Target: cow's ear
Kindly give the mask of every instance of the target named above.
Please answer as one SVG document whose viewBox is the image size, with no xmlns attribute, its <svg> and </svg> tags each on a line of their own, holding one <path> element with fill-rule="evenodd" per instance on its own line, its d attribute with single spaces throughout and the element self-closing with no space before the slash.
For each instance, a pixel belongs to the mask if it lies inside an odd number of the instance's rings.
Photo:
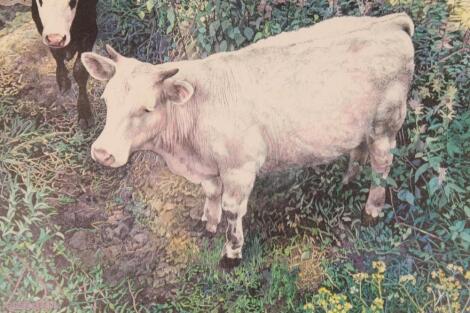
<svg viewBox="0 0 470 313">
<path fill-rule="evenodd" d="M 180 105 L 185 103 L 193 96 L 194 92 L 194 88 L 189 82 L 182 80 L 172 80 L 164 83 L 165 88 L 165 94 L 168 100 L 173 103 Z"/>
<path fill-rule="evenodd" d="M 94 53 L 90 52 L 86 52 L 81 55 L 81 60 L 83 64 L 91 76 L 98 80 L 106 81 L 112 78 L 116 70 L 116 66 L 115 62 L 110 59 L 104 57 Z"/>
</svg>

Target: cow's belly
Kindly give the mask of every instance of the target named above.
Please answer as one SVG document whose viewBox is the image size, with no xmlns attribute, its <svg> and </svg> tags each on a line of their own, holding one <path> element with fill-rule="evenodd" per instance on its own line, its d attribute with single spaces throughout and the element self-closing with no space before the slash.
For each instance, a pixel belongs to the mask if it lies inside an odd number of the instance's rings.
<svg viewBox="0 0 470 313">
<path fill-rule="evenodd" d="M 272 171 L 285 168 L 299 166 L 314 166 L 328 163 L 349 152 L 358 146 L 366 139 L 370 126 L 370 121 L 365 114 L 360 117 L 357 113 L 350 114 L 341 112 L 336 114 L 331 113 L 325 116 L 318 113 L 309 115 L 305 113 L 299 117 L 295 118 L 286 118 L 286 114 L 277 119 L 273 117 L 271 120 L 277 122 L 275 127 L 272 125 L 265 128 L 267 130 L 264 137 L 267 143 L 268 151 L 263 171 Z"/>
<path fill-rule="evenodd" d="M 292 137 L 289 141 L 284 144 L 273 147 L 267 157 L 264 165 L 261 169 L 261 172 L 269 172 L 287 169 L 292 167 L 315 166 L 328 163 L 347 153 L 359 145 L 361 141 L 359 138 L 351 138 L 348 142 L 339 140 L 335 142 L 327 141 L 326 138 L 309 138 L 307 139 L 299 137 Z"/>
</svg>

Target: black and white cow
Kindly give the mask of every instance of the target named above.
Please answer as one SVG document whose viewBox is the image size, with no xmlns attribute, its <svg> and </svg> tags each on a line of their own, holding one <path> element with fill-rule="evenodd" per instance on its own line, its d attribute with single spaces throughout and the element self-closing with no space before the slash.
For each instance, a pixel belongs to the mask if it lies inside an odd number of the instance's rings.
<svg viewBox="0 0 470 313">
<path fill-rule="evenodd" d="M 73 70 L 73 76 L 79 87 L 79 93 L 77 103 L 79 126 L 84 129 L 89 127 L 94 123 L 89 100 L 86 91 L 86 85 L 89 77 L 88 73 L 81 62 L 81 54 L 87 51 L 91 51 L 95 42 L 97 35 L 96 10 L 97 0 L 32 0 L 32 16 L 39 32 L 42 36 L 43 43 L 48 46 L 57 64 L 56 73 L 56 77 L 60 92 L 64 92 L 70 89 L 71 83 L 64 61 L 72 59 L 74 55 L 78 53 Z"/>
</svg>

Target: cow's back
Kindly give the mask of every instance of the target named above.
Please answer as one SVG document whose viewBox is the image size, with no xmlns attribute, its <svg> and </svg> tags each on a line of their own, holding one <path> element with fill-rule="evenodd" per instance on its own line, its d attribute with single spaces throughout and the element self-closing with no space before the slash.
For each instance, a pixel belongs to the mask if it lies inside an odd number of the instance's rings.
<svg viewBox="0 0 470 313">
<path fill-rule="evenodd" d="M 390 85 L 397 81 L 406 94 L 413 69 L 413 48 L 410 38 L 412 27 L 407 16 L 401 14 L 380 18 L 337 18 L 297 32 L 283 34 L 235 52 L 219 54 L 198 62 L 187 78 L 191 80 L 205 72 L 208 76 L 201 78 L 202 89 L 206 88 L 205 100 L 201 102 L 200 128 L 217 142 L 219 137 L 234 142 L 242 142 L 252 135 L 254 129 L 261 133 L 269 151 L 266 167 L 275 167 L 295 163 L 302 164 L 306 163 L 317 164 L 328 162 L 358 146 L 370 132 L 378 110 Z M 331 25 L 337 25 L 336 32 L 332 30 Z"/>
</svg>

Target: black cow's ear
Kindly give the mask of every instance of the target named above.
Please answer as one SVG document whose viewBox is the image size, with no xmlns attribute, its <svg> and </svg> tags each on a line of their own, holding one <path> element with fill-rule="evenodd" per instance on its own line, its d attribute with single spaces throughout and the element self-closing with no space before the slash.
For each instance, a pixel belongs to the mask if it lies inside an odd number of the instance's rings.
<svg viewBox="0 0 470 313">
<path fill-rule="evenodd" d="M 164 82 L 164 92 L 167 99 L 174 104 L 180 105 L 186 103 L 193 96 L 194 92 L 194 87 L 188 82 L 184 80 L 173 80 L 175 81 Z"/>
<path fill-rule="evenodd" d="M 112 78 L 115 73 L 116 69 L 116 63 L 112 60 L 91 52 L 86 52 L 81 55 L 81 60 L 83 64 L 91 76 L 98 80 L 106 81 Z"/>
</svg>

